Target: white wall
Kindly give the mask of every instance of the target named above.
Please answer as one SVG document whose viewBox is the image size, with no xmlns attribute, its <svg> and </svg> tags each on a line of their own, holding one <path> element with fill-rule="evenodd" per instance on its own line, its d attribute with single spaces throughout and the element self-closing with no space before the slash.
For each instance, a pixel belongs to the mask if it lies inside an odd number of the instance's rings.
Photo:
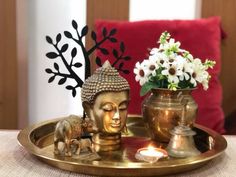
<svg viewBox="0 0 236 177">
<path fill-rule="evenodd" d="M 45 37 L 47 35 L 51 36 L 55 41 L 55 38 L 58 33 L 62 33 L 66 30 L 73 31 L 71 24 L 72 19 L 75 19 L 78 23 L 80 30 L 85 24 L 86 18 L 86 0 L 28 0 L 29 6 L 28 12 L 29 16 L 29 68 L 29 124 L 37 123 L 43 120 L 59 117 L 70 114 L 82 114 L 82 109 L 80 99 L 80 94 L 79 92 L 75 98 L 72 97 L 71 92 L 65 89 L 66 84 L 61 86 L 57 85 L 58 79 L 54 79 L 57 81 L 50 84 L 47 83 L 50 75 L 45 72 L 45 69 L 49 67 L 53 69 L 53 64 L 55 60 L 51 60 L 46 57 L 45 54 L 54 50 L 54 48 L 46 42 Z M 62 42 L 70 42 L 69 47 L 75 44 L 67 39 Z M 81 77 L 84 78 L 83 73 L 85 72 L 80 70 L 82 75 Z M 65 39 L 64 35 L 61 39 Z M 77 59 L 82 57 L 77 56 Z"/>
<path fill-rule="evenodd" d="M 130 0 L 130 21 L 147 20 L 171 19 L 192 19 L 199 18 L 200 16 L 200 8 L 201 0 Z"/>
</svg>

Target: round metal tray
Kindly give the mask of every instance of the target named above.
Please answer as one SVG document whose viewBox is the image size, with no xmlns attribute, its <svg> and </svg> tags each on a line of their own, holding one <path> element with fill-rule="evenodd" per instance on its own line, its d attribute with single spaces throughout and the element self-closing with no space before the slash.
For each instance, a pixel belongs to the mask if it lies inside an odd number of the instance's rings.
<svg viewBox="0 0 236 177">
<path fill-rule="evenodd" d="M 227 148 L 227 143 L 224 137 L 214 131 L 199 125 L 195 125 L 194 130 L 197 134 L 194 136 L 194 140 L 197 147 L 202 153 L 198 156 L 181 159 L 177 159 L 169 157 L 160 160 L 153 164 L 145 162 L 139 161 L 135 158 L 135 154 L 139 148 L 145 147 L 149 144 L 152 143 L 165 149 L 166 144 L 159 144 L 151 141 L 146 132 L 142 118 L 142 117 L 133 115 L 128 117 L 127 125 L 129 133 L 128 135 L 122 137 L 122 145 L 120 150 L 100 153 L 101 159 L 100 161 L 79 160 L 72 157 L 65 157 L 55 156 L 53 152 L 53 136 L 55 125 L 60 119 L 60 118 L 40 123 L 22 130 L 17 137 L 19 142 L 27 151 L 46 163 L 56 167 L 62 169 L 85 174 L 104 176 L 154 176 L 172 174 L 191 170 L 199 167 L 220 155 Z"/>
</svg>

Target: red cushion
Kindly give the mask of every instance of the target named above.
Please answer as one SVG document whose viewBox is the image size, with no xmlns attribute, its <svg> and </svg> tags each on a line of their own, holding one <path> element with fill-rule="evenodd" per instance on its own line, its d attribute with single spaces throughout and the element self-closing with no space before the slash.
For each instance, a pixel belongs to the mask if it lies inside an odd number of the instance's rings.
<svg viewBox="0 0 236 177">
<path fill-rule="evenodd" d="M 222 95 L 222 90 L 218 78 L 221 66 L 220 53 L 221 32 L 220 23 L 220 17 L 212 17 L 207 19 L 187 20 L 169 20 L 128 22 L 106 21 L 99 20 L 95 22 L 98 40 L 102 38 L 102 28 L 105 27 L 109 30 L 113 28 L 117 28 L 117 33 L 115 36 L 119 41 L 123 41 L 126 49 L 125 53 L 133 58 L 129 61 L 125 61 L 124 68 L 128 68 L 131 73 L 127 75 L 121 73 L 128 81 L 131 87 L 131 100 L 129 108 L 129 114 L 141 114 L 141 103 L 144 98 L 139 96 L 140 91 L 140 87 L 139 83 L 135 81 L 135 76 L 133 72 L 133 69 L 137 61 L 141 61 L 147 57 L 149 53 L 147 49 L 157 47 L 157 41 L 161 33 L 166 30 L 170 33 L 172 37 L 181 42 L 181 48 L 188 50 L 193 56 L 204 60 L 208 58 L 216 61 L 215 68 L 209 71 L 212 77 L 208 91 L 204 91 L 201 86 L 192 94 L 199 106 L 198 116 L 196 122 L 222 133 L 224 132 L 224 115 L 221 107 Z M 119 49 L 119 43 L 104 42 L 101 47 L 107 48 L 110 52 L 114 48 Z M 103 55 L 99 50 L 96 54 L 104 60 L 106 59 L 113 60 L 115 59 L 112 54 L 108 55 Z"/>
</svg>

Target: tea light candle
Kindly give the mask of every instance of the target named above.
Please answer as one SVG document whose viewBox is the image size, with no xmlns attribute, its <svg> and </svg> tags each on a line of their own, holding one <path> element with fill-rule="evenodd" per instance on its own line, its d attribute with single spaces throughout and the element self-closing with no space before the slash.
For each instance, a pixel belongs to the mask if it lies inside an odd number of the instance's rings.
<svg viewBox="0 0 236 177">
<path fill-rule="evenodd" d="M 142 148 L 137 151 L 136 156 L 136 157 L 138 160 L 142 160 L 148 162 L 153 163 L 160 159 L 160 158 L 167 157 L 168 155 L 166 151 L 164 149 L 152 147 L 153 146 L 149 146 L 146 148 Z"/>
</svg>

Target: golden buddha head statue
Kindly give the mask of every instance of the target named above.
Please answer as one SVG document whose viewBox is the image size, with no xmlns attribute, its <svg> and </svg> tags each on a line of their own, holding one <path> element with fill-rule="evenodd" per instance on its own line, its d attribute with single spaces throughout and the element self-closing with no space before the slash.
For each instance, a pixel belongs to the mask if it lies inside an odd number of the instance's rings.
<svg viewBox="0 0 236 177">
<path fill-rule="evenodd" d="M 94 74 L 85 81 L 82 87 L 81 92 L 82 101 L 83 107 L 88 117 L 92 118 L 96 122 L 99 132 L 107 134 L 113 134 L 120 133 L 126 124 L 128 103 L 129 103 L 129 92 L 130 88 L 128 82 L 122 77 L 121 77 L 116 69 L 112 67 L 107 60 L 103 65 L 103 66 L 97 69 Z"/>
</svg>

